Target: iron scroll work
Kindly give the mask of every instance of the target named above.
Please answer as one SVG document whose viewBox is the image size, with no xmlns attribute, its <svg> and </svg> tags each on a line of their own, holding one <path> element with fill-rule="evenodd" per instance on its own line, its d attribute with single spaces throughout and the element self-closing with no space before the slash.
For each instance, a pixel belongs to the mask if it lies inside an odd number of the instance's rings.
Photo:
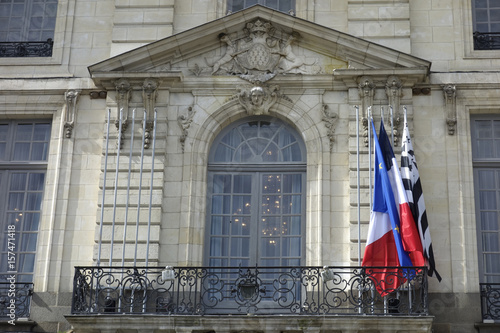
<svg viewBox="0 0 500 333">
<path fill-rule="evenodd" d="M 374 277 L 387 267 L 249 267 L 180 267 L 176 268 L 102 267 L 76 267 L 73 293 L 72 314 L 83 314 L 87 315 L 132 313 L 139 314 L 178 315 L 243 315 L 247 314 L 264 315 L 289 314 L 300 315 L 398 315 L 427 316 L 428 312 L 426 267 L 397 268 L 393 274 L 388 275 L 386 279 L 403 279 L 403 269 L 410 269 L 420 272 L 387 296 L 381 297 L 375 288 L 384 281 L 377 281 Z"/>
<path fill-rule="evenodd" d="M 21 42 L 0 42 L 0 57 L 51 57 L 54 43 L 53 40 L 49 38 L 47 41 L 39 41 L 35 42 L 31 41 Z"/>
</svg>

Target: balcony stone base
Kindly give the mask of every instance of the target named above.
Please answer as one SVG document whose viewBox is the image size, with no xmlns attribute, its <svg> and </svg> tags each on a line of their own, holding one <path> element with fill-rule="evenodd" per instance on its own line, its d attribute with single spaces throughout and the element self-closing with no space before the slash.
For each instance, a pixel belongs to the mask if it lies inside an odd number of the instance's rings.
<svg viewBox="0 0 500 333">
<path fill-rule="evenodd" d="M 399 332 L 412 333 L 430 333 L 434 317 L 430 316 L 421 317 L 397 316 L 302 316 L 277 315 L 273 316 L 248 315 L 236 316 L 205 316 L 127 315 L 72 315 L 66 316 L 67 321 L 72 325 L 75 333 L 144 333 L 148 332 L 161 333 L 243 333 L 265 333 L 269 332 L 278 333 L 372 333 L 395 333 Z"/>
</svg>

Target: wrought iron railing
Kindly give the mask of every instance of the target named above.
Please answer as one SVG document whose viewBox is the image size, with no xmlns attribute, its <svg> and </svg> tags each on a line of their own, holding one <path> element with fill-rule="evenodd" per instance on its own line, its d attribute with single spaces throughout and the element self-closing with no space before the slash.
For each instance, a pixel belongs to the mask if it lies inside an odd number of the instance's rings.
<svg viewBox="0 0 500 333">
<path fill-rule="evenodd" d="M 486 320 L 500 321 L 500 284 L 488 283 L 480 283 L 480 289 L 481 303 L 482 315 L 483 321 Z"/>
<path fill-rule="evenodd" d="M 474 42 L 474 49 L 477 50 L 496 50 L 500 49 L 500 33 L 498 32 L 489 32 L 485 33 L 479 32 L 474 32 L 473 36 Z"/>
<path fill-rule="evenodd" d="M 76 267 L 73 293 L 72 314 L 102 314 L 145 313 L 186 315 L 261 314 L 340 315 L 407 315 L 424 316 L 428 314 L 427 293 L 427 275 L 425 267 L 397 268 L 331 267 L 325 268 L 319 267 L 181 267 L 165 269 L 161 268 L 127 267 Z M 389 271 L 383 280 L 380 279 L 381 273 Z M 380 292 L 388 294 L 380 297 Z"/>
<path fill-rule="evenodd" d="M 53 41 L 51 38 L 46 41 L 42 41 L 8 42 L 0 42 L 0 57 L 52 57 Z"/>
<path fill-rule="evenodd" d="M 33 294 L 33 283 L 27 283 L 17 282 L 13 283 L 9 282 L 0 282 L 0 318 L 4 319 L 5 318 L 15 319 L 24 318 L 29 318 L 30 312 L 31 299 Z"/>
</svg>

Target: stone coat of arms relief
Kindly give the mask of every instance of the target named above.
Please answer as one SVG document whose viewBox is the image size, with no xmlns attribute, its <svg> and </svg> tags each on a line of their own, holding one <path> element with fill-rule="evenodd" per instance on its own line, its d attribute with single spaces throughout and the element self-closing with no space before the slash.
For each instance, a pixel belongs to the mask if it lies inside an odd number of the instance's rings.
<svg viewBox="0 0 500 333">
<path fill-rule="evenodd" d="M 291 46 L 300 39 L 300 35 L 295 32 L 289 34 L 282 31 L 278 31 L 268 22 L 257 19 L 256 21 L 248 23 L 244 30 L 244 37 L 233 37 L 223 33 L 219 35 L 220 41 L 226 44 L 225 54 L 214 62 L 212 66 L 212 75 L 237 75 L 246 80 L 252 83 L 260 82 L 261 83 L 268 81 L 278 74 L 285 74 L 289 73 L 298 74 L 312 74 L 319 73 L 320 69 L 316 64 L 318 60 L 307 61 L 305 57 L 296 55 Z"/>
<path fill-rule="evenodd" d="M 253 86 L 239 87 L 237 98 L 249 115 L 256 115 L 267 114 L 271 106 L 280 98 L 284 97 L 279 91 L 279 86 L 275 85 L 269 86 L 264 84 L 279 74 L 317 74 L 322 70 L 316 65 L 317 59 L 308 59 L 304 56 L 299 56 L 294 53 L 292 45 L 300 40 L 300 36 L 297 32 L 287 33 L 279 31 L 268 22 L 258 19 L 253 22 L 247 23 L 245 28 L 243 37 L 233 36 L 223 33 L 219 35 L 220 41 L 226 44 L 225 54 L 213 63 L 211 75 L 236 75 L 253 84 Z"/>
</svg>

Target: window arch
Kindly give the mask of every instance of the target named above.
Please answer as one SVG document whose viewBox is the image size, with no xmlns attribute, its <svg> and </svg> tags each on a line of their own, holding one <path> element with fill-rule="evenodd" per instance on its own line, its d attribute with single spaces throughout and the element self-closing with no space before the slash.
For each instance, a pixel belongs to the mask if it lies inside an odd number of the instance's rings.
<svg viewBox="0 0 500 333">
<path fill-rule="evenodd" d="M 299 134 L 292 127 L 277 119 L 268 117 L 246 119 L 231 125 L 218 135 L 211 148 L 208 166 L 207 221 L 205 261 L 208 266 L 251 266 L 257 264 L 263 266 L 298 266 L 302 263 L 304 251 L 305 209 L 305 181 L 306 161 L 305 146 Z"/>
</svg>

